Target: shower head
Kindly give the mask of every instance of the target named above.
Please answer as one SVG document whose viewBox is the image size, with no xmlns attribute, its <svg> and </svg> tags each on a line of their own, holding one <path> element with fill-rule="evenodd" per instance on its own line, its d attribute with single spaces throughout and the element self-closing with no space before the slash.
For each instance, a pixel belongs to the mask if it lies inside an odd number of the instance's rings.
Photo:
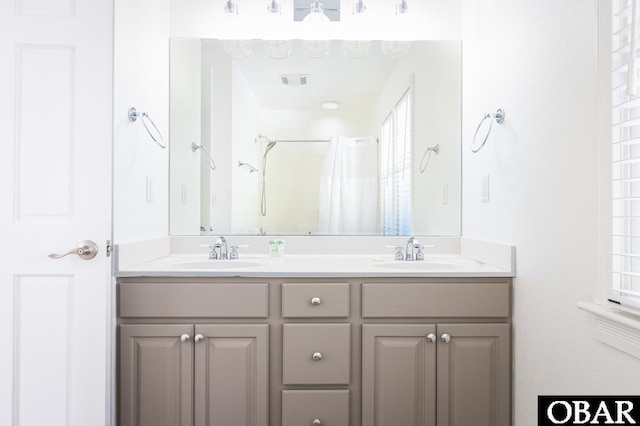
<svg viewBox="0 0 640 426">
<path fill-rule="evenodd" d="M 275 146 L 277 142 L 275 141 L 269 141 L 265 149 L 264 155 L 266 158 L 267 153 Z"/>
</svg>

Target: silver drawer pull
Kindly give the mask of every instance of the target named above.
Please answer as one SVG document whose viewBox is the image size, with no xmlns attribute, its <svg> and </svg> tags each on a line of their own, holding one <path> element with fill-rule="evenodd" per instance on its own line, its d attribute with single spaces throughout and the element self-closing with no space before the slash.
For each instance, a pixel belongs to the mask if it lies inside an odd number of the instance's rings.
<svg viewBox="0 0 640 426">
<path fill-rule="evenodd" d="M 204 336 L 201 334 L 196 334 L 194 338 L 194 341 L 197 343 L 202 342 L 200 341 L 204 340 Z"/>
<path fill-rule="evenodd" d="M 191 336 L 188 334 L 184 334 L 180 336 L 181 343 L 182 342 L 188 342 L 190 340 Z"/>
<path fill-rule="evenodd" d="M 322 424 L 321 420 L 316 418 L 312 422 L 312 426 L 321 426 Z"/>
<path fill-rule="evenodd" d="M 315 352 L 312 356 L 312 358 L 316 361 L 320 361 L 323 357 L 323 355 L 319 352 Z"/>
<path fill-rule="evenodd" d="M 426 337 L 429 342 L 432 343 L 436 342 L 437 338 L 435 334 L 431 333 L 426 336 Z"/>
<path fill-rule="evenodd" d="M 318 297 L 314 297 L 311 299 L 311 303 L 313 306 L 317 306 L 321 304 L 321 299 Z"/>
<path fill-rule="evenodd" d="M 447 343 L 449 343 L 451 339 L 451 336 L 449 334 L 445 333 L 446 334 L 442 334 L 441 337 L 442 342 Z"/>
</svg>

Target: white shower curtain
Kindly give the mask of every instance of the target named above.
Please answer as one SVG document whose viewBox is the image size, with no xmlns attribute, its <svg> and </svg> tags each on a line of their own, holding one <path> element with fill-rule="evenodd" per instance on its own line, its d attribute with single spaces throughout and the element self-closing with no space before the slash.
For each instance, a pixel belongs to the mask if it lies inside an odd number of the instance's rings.
<svg viewBox="0 0 640 426">
<path fill-rule="evenodd" d="M 331 139 L 320 177 L 319 206 L 319 234 L 369 235 L 378 233 L 378 169 L 377 148 L 372 139 L 353 139 L 342 136 L 338 136 Z"/>
</svg>

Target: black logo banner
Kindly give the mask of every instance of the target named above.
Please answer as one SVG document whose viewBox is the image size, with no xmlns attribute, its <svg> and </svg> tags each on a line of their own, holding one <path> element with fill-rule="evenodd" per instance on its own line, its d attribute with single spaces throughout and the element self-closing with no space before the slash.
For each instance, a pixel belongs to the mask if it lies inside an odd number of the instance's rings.
<svg viewBox="0 0 640 426">
<path fill-rule="evenodd" d="M 563 425 L 567 426 L 582 425 L 640 425 L 640 396 L 632 396 L 610 395 L 596 396 L 591 395 L 587 396 L 538 396 L 538 426 L 546 426 Z"/>
</svg>

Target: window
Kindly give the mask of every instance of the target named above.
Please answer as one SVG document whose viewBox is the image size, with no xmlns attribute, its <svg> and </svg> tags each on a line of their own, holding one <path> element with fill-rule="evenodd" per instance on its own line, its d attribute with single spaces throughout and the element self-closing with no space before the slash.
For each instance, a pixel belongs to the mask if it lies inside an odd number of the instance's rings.
<svg viewBox="0 0 640 426">
<path fill-rule="evenodd" d="M 613 0 L 612 5 L 612 33 L 611 117 L 611 263 L 611 287 L 608 300 L 623 309 L 640 315 L 640 76 L 639 72 L 640 60 L 637 56 L 640 52 L 640 39 L 637 34 L 640 29 L 640 19 L 633 0 Z"/>
<path fill-rule="evenodd" d="M 640 236 L 640 204 L 638 170 L 640 163 L 639 149 L 640 145 L 640 120 L 638 112 L 640 96 L 627 96 L 627 74 L 632 30 L 631 19 L 634 0 L 599 1 L 599 59 L 600 136 L 603 141 L 600 152 L 601 208 L 601 268 L 600 279 L 602 283 L 596 297 L 596 302 L 578 302 L 579 308 L 596 315 L 595 337 L 602 342 L 640 359 L 640 319 L 637 305 L 639 300 L 634 294 L 638 292 Z M 607 304 L 621 309 L 608 309 Z"/>
<path fill-rule="evenodd" d="M 381 235 L 410 235 L 411 209 L 411 144 L 412 137 L 411 133 L 412 123 L 411 88 L 409 88 L 398 102 L 382 124 L 381 130 Z"/>
</svg>

